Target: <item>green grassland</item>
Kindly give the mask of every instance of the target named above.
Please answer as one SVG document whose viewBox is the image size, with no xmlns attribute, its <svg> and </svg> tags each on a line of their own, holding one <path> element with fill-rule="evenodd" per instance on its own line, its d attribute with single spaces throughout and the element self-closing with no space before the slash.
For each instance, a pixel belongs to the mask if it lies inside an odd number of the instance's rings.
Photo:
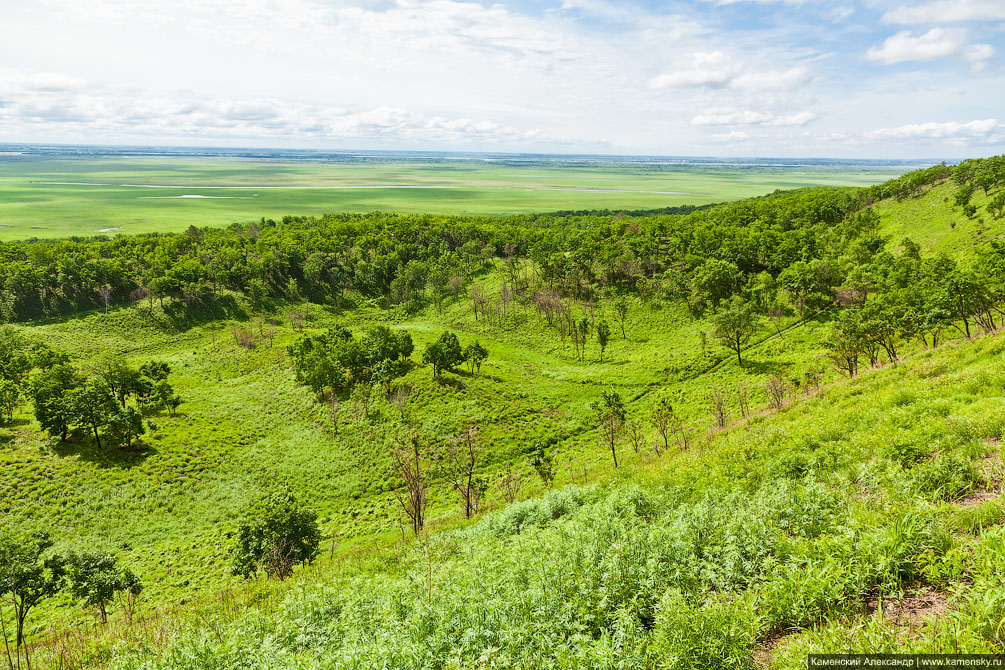
<svg viewBox="0 0 1005 670">
<path fill-rule="evenodd" d="M 1005 351 L 1005 339 L 997 336 L 916 354 L 903 363 L 829 386 L 774 413 L 764 413 L 735 424 L 704 447 L 629 466 L 618 476 L 589 487 L 570 487 L 490 514 L 473 526 L 437 534 L 408 548 L 381 550 L 304 573 L 284 595 L 242 612 L 218 610 L 177 637 L 166 652 L 151 647 L 122 655 L 116 668 L 540 667 L 743 667 L 805 668 L 807 653 L 1001 653 L 1004 600 L 1005 511 L 1000 500 L 1003 468 L 1001 445 L 1005 377 L 998 362 Z"/>
<path fill-rule="evenodd" d="M 191 225 L 225 225 L 267 218 L 340 212 L 394 211 L 408 213 L 500 215 L 563 210 L 646 209 L 688 204 L 699 205 L 759 195 L 776 190 L 818 185 L 868 186 L 905 172 L 904 166 L 802 165 L 794 167 L 642 164 L 593 162 L 585 163 L 454 161 L 387 161 L 323 163 L 304 161 L 199 157 L 64 157 L 7 155 L 0 157 L 0 240 L 81 235 L 182 231 Z"/>
<path fill-rule="evenodd" d="M 417 348 L 403 378 L 413 389 L 405 418 L 381 397 L 366 416 L 344 402 L 337 417 L 296 379 L 286 347 L 299 336 L 291 315 L 306 308 L 269 295 L 258 310 L 243 292 L 222 289 L 212 303 L 185 311 L 147 300 L 16 326 L 83 364 L 116 353 L 133 365 L 166 360 L 182 403 L 176 414 L 154 413 L 138 447 L 97 449 L 82 430 L 66 442 L 43 435 L 27 405 L 0 432 L 0 517 L 13 526 L 46 525 L 62 550 L 87 548 L 114 553 L 146 584 L 135 619 L 115 609 L 108 627 L 96 627 L 91 613 L 64 594 L 45 603 L 28 621 L 36 667 L 192 668 L 473 667 L 805 667 L 806 651 L 997 652 L 1005 650 L 1005 526 L 1001 500 L 1005 336 L 995 333 L 971 340 L 947 326 L 938 349 L 902 341 L 899 363 L 879 365 L 848 381 L 831 366 L 825 345 L 838 309 L 829 303 L 801 318 L 792 307 L 774 321 L 764 318 L 743 352 L 744 366 L 712 336 L 714 314 L 690 314 L 683 301 L 626 293 L 629 308 L 624 337 L 616 324 L 611 289 L 575 313 L 612 324 L 612 339 L 603 356 L 592 336 L 583 361 L 528 300 L 501 300 L 512 266 L 493 256 L 456 298 L 404 308 L 347 289 L 340 308 L 311 304 L 306 333 L 343 325 L 358 336 L 379 324 L 411 333 Z M 484 453 L 478 470 L 489 482 L 484 515 L 468 524 L 453 490 L 437 475 L 430 490 L 431 533 L 414 540 L 395 498 L 389 447 L 406 424 L 439 441 L 475 426 Z M 238 524 L 246 505 L 277 485 L 287 486 L 320 514 L 322 556 L 287 582 L 236 579 L 228 572 Z M 951 206 L 951 187 L 942 183 L 914 198 L 876 202 L 881 231 L 895 250 L 904 236 L 966 259 L 975 242 L 998 235 L 997 222 L 981 210 L 973 221 Z M 659 397 L 672 398 L 688 429 L 690 447 L 658 453 L 658 437 L 649 429 L 638 453 L 622 439 L 617 470 L 599 435 L 591 406 L 608 389 L 624 397 L 629 418 L 644 422 Z M 476 375 L 464 368 L 435 379 L 420 353 L 446 329 L 488 348 L 489 358 Z M 297 179 L 327 179 L 326 166 L 250 166 L 236 161 L 229 167 L 201 165 L 202 178 Z M 529 466 L 534 444 L 551 441 L 558 471 L 550 492 Z M 714 429 L 710 393 L 717 387 L 727 396 L 728 426 Z M 791 383 L 783 408 L 768 408 L 768 377 Z M 523 480 L 518 502 L 506 505 L 503 481 L 510 465 Z M 436 168 L 432 181 L 453 170 L 492 181 L 495 168 Z M 488 316 L 475 314 L 471 297 L 477 286 L 495 306 Z M 912 618 L 897 613 L 923 597 L 935 603 Z M 750 389 L 752 412 L 743 417 L 736 396 L 741 386 Z M 255 332 L 255 348 L 240 346 L 230 329 Z M 401 190 L 401 197 L 421 211 L 423 191 Z M 274 339 L 258 334 L 262 316 L 276 321 Z M 180 178 L 174 168 L 149 176 L 149 181 Z M 393 166 L 402 181 L 421 178 Z M 161 201 L 181 205 L 239 201 Z"/>
<path fill-rule="evenodd" d="M 17 438 L 13 453 L 21 464 L 50 472 L 48 491 L 21 492 L 21 499 L 65 500 L 66 512 L 39 509 L 85 542 L 118 543 L 129 563 L 154 575 L 148 599 L 160 605 L 209 588 L 214 595 L 137 627 L 117 617 L 96 644 L 81 613 L 79 635 L 62 642 L 87 663 L 101 663 L 119 639 L 137 639 L 141 651 L 119 651 L 114 668 L 373 667 L 479 666 L 478 657 L 508 668 L 547 659 L 556 667 L 721 667 L 805 668 L 805 652 L 1001 652 L 1000 621 L 1005 615 L 1001 486 L 1005 339 L 998 335 L 910 353 L 903 362 L 793 396 L 782 411 L 761 409 L 682 453 L 627 455 L 616 476 L 590 433 L 561 415 L 580 412 L 595 392 L 595 363 L 575 364 L 559 351 L 531 355 L 524 342 L 495 343 L 491 329 L 476 330 L 494 354 L 480 378 L 457 376 L 466 393 L 433 385 L 426 368 L 409 376 L 422 390 L 415 411 L 424 416 L 477 418 L 493 437 L 490 454 L 503 459 L 513 442 L 547 431 L 575 432 L 559 449 L 560 463 L 572 466 L 549 495 L 503 508 L 460 530 L 442 516 L 456 511 L 441 490 L 436 497 L 440 532 L 410 546 L 370 536 L 395 521 L 385 498 L 360 491 L 374 464 L 359 465 L 359 455 L 380 460 L 370 423 L 326 437 L 324 420 L 275 360 L 276 350 L 244 351 L 191 332 L 184 346 L 164 348 L 152 331 L 131 356 L 166 355 L 181 366 L 187 403 L 175 426 L 164 420 L 141 463 L 88 462 L 84 454 L 55 454 Z M 229 516 L 253 492 L 256 478 L 279 476 L 308 489 L 324 515 L 326 532 L 343 542 L 360 534 L 355 550 L 340 544 L 335 563 L 324 559 L 283 588 L 277 583 L 230 583 L 222 572 Z M 651 374 L 618 378 L 616 369 L 631 359 L 656 373 L 658 345 L 637 341 L 637 332 L 669 315 L 642 316 L 602 370 L 626 390 L 644 391 Z M 95 314 L 83 328 L 61 332 L 92 345 L 113 336 L 119 325 L 103 326 Z M 797 326 L 782 348 L 795 369 L 813 358 Z M 935 601 L 913 618 L 897 615 L 898 604 Z M 726 364 L 715 372 L 723 380 L 760 378 Z M 52 612 L 65 626 L 77 611 L 67 603 Z M 429 317 L 395 323 L 421 332 Z M 85 485 L 94 498 L 74 500 L 70 492 Z M 444 317 L 456 326 L 466 322 L 460 308 Z M 155 640 L 168 630 L 174 639 L 165 652 Z M 210 380 L 211 391 L 196 393 L 195 380 Z M 703 399 L 691 397 L 690 409 L 700 415 Z M 592 485 L 584 487 L 576 471 L 583 466 Z M 530 408 L 550 401 L 554 409 L 544 414 Z M 684 387 L 697 396 L 703 378 Z M 635 412 L 646 403 L 644 394 L 630 405 Z"/>
<path fill-rule="evenodd" d="M 16 475 L 2 482 L 0 512 L 23 522 L 46 517 L 69 546 L 99 546 L 127 553 L 137 570 L 153 577 L 148 586 L 150 599 L 165 603 L 190 598 L 193 590 L 221 587 L 226 581 L 228 538 L 243 507 L 276 480 L 283 480 L 320 509 L 328 541 L 347 546 L 381 535 L 390 538 L 400 535 L 401 519 L 389 489 L 393 485 L 387 451 L 388 439 L 400 421 L 389 404 L 380 402 L 371 420 L 354 421 L 347 407 L 337 434 L 326 407 L 316 403 L 309 389 L 296 384 L 284 347 L 297 335 L 289 324 L 282 326 L 272 348 L 265 343 L 250 352 L 237 344 L 228 329 L 232 322 L 178 328 L 157 311 L 149 316 L 145 307 L 132 307 L 28 329 L 84 361 L 100 354 L 121 353 L 133 364 L 163 359 L 172 365 L 174 386 L 185 401 L 176 417 L 158 416 L 144 451 L 115 453 L 93 448 L 85 434 L 66 444 L 41 438 L 26 407 L 17 430 L 0 430 L 7 447 L 0 452 L 0 463 Z M 662 387 L 682 395 L 684 411 L 700 430 L 710 423 L 705 396 L 711 384 L 730 385 L 742 379 L 752 384 L 756 403 L 764 404 L 762 382 L 771 371 L 800 375 L 817 362 L 822 325 L 813 319 L 781 334 L 765 327 L 741 371 L 729 353 L 711 343 L 703 355 L 699 334 L 708 324 L 692 321 L 681 308 L 633 304 L 623 340 L 618 332 L 600 364 L 596 345 L 589 346 L 587 361 L 576 361 L 571 343 L 563 343 L 541 318 L 518 305 L 492 325 L 476 319 L 467 299 L 412 315 L 363 305 L 337 316 L 316 306 L 309 332 L 337 323 L 361 332 L 371 324 L 384 323 L 412 332 L 418 351 L 449 327 L 466 343 L 478 338 L 491 353 L 480 374 L 448 374 L 445 382 L 433 381 L 429 367 L 417 367 L 404 378 L 416 388 L 410 410 L 429 434 L 450 436 L 474 422 L 487 449 L 488 471 L 494 481 L 507 463 L 515 463 L 527 481 L 527 495 L 539 488 L 523 463 L 530 446 L 551 436 L 560 438 L 558 483 L 586 482 L 614 467 L 597 440 L 589 408 L 603 389 L 616 388 L 640 417 L 653 401 L 650 392 Z M 454 496 L 441 485 L 435 494 L 436 515 L 452 517 L 458 512 Z M 482 279 L 490 296 L 498 290 L 502 276 L 491 273 Z M 649 448 L 636 458 L 648 461 L 654 454 Z M 498 504 L 502 493 L 493 489 L 489 499 Z M 601 307 L 595 318 L 613 318 Z"/>
<path fill-rule="evenodd" d="M 964 253 L 991 239 L 1001 239 L 1005 232 L 1005 218 L 996 218 L 985 210 L 992 198 L 978 189 L 972 200 L 978 211 L 974 217 L 967 217 L 958 206 L 954 206 L 953 197 L 958 185 L 948 181 L 931 187 L 923 198 L 911 198 L 900 201 L 892 199 L 879 202 L 875 208 L 883 222 L 884 232 L 897 241 L 908 237 L 926 248 L 951 253 Z"/>
</svg>

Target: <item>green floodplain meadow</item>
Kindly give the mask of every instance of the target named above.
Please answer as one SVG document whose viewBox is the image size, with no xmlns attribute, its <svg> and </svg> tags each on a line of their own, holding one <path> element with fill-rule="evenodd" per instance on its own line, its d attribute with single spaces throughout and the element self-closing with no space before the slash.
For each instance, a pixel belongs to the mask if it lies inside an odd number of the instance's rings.
<svg viewBox="0 0 1005 670">
<path fill-rule="evenodd" d="M 499 215 L 570 210 L 635 210 L 715 203 L 760 195 L 776 190 L 813 186 L 868 186 L 894 177 L 912 168 L 894 163 L 785 161 L 747 162 L 714 161 L 691 163 L 658 160 L 527 158 L 369 156 L 328 159 L 208 156 L 88 156 L 14 154 L 0 154 L 0 240 L 181 231 L 192 225 L 222 226 L 266 218 L 344 212 L 394 211 L 404 213 Z"/>
</svg>

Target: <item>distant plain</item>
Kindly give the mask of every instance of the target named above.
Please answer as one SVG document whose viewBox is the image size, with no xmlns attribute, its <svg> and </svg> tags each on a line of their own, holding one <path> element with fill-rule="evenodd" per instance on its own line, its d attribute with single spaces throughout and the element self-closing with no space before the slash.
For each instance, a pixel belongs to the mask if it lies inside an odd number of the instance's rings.
<svg viewBox="0 0 1005 670">
<path fill-rule="evenodd" d="M 85 155 L 0 153 L 0 240 L 181 231 L 192 225 L 222 226 L 265 218 L 343 212 L 395 211 L 405 213 L 499 215 L 568 210 L 630 210 L 720 202 L 805 186 L 864 186 L 882 182 L 917 166 L 882 162 L 745 160 L 737 161 L 553 157 L 491 157 L 456 155 L 351 155 L 307 158 L 297 155 L 242 157 L 227 155 Z"/>
</svg>

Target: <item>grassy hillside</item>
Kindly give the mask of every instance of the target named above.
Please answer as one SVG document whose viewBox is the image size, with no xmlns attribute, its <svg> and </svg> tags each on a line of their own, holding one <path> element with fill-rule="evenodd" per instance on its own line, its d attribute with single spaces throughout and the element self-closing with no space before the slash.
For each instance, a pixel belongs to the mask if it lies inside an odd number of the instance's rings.
<svg viewBox="0 0 1005 670">
<path fill-rule="evenodd" d="M 433 534 L 409 546 L 379 549 L 302 574 L 294 587 L 250 610 L 215 610 L 167 645 L 119 655 L 118 668 L 511 667 L 805 667 L 806 652 L 1002 653 L 1005 612 L 1005 543 L 1002 451 L 1005 337 L 995 336 L 918 353 L 905 362 L 827 386 L 774 412 L 762 412 L 692 450 L 643 459 L 589 487 L 570 486 L 492 513 L 468 528 Z"/>
<path fill-rule="evenodd" d="M 37 664 L 70 667 L 449 667 L 700 667 L 801 666 L 806 649 L 1001 650 L 1000 508 L 1002 415 L 1001 250 L 963 226 L 932 222 L 909 229 L 921 250 L 901 249 L 901 229 L 928 210 L 952 218 L 944 183 L 925 182 L 911 197 L 887 198 L 863 210 L 870 193 L 819 189 L 780 194 L 680 216 L 513 219 L 497 229 L 482 220 L 392 217 L 331 218 L 148 238 L 0 245 L 0 277 L 13 290 L 1 313 L 48 315 L 4 328 L 63 353 L 93 381 L 111 356 L 132 367 L 164 361 L 182 402 L 176 413 L 141 405 L 147 431 L 131 446 L 97 445 L 79 420 L 66 441 L 40 432 L 31 403 L 21 404 L 0 428 L 0 530 L 43 526 L 56 539 L 55 554 L 87 549 L 113 554 L 145 584 L 136 609 L 113 607 L 107 628 L 66 591 L 44 602 L 27 621 Z M 297 379 L 287 346 L 340 326 L 361 338 L 379 324 L 410 333 L 416 349 L 393 383 L 412 389 L 404 412 L 362 372 L 338 390 L 336 411 Z M 240 524 L 248 505 L 280 487 L 319 512 L 321 556 L 288 582 L 235 579 L 230 568 Z M 419 434 L 432 459 L 428 531 L 413 539 L 397 499 L 391 449 L 407 433 Z M 459 497 L 443 476 L 444 447 L 472 428 L 480 451 L 476 471 L 488 486 L 478 522 L 464 523 Z M 477 373 L 463 365 L 436 378 L 422 353 L 447 330 L 490 353 Z M 607 391 L 624 400 L 627 428 L 619 434 L 617 470 L 594 410 Z M 649 418 L 661 401 L 674 406 L 680 428 L 665 447 Z M 751 313 L 740 363 L 716 332 Z M 548 488 L 532 465 L 542 448 L 556 460 L 555 482 Z M 848 381 L 835 367 L 851 346 L 862 374 Z M 571 332 L 551 308 L 588 333 L 584 355 L 577 355 Z M 12 356 L 0 366 L 0 380 L 21 379 Z M 612 331 L 602 358 L 598 338 L 602 322 Z M 960 259 L 959 268 L 930 254 L 944 249 Z M 103 281 L 108 309 L 72 312 L 99 303 Z"/>
<path fill-rule="evenodd" d="M 1 429 L 7 447 L 0 452 L 0 463 L 19 474 L 3 483 L 1 511 L 15 522 L 46 518 L 68 546 L 96 546 L 126 552 L 134 569 L 148 576 L 148 598 L 159 603 L 187 599 L 196 591 L 225 584 L 231 533 L 242 508 L 276 480 L 285 481 L 320 510 L 328 543 L 349 544 L 376 536 L 399 537 L 401 521 L 393 496 L 387 444 L 400 419 L 388 402 L 377 402 L 371 419 L 354 419 L 352 406 L 343 407 L 337 433 L 327 406 L 316 403 L 309 389 L 296 384 L 284 347 L 297 336 L 288 323 L 278 328 L 276 340 L 248 351 L 235 341 L 225 321 L 180 328 L 140 306 L 27 329 L 86 361 L 98 354 L 121 353 L 135 366 L 150 360 L 166 360 L 174 369 L 171 379 L 184 401 L 176 416 L 159 415 L 142 451 L 96 449 L 82 433 L 67 443 L 44 439 L 25 405 L 14 428 Z M 478 338 L 491 353 L 480 374 L 448 374 L 443 381 L 432 380 L 431 368 L 417 366 L 403 378 L 414 387 L 409 413 L 432 435 L 452 435 L 475 423 L 486 450 L 486 470 L 495 485 L 488 498 L 498 505 L 502 495 L 495 483 L 507 463 L 514 463 L 526 481 L 525 495 L 541 489 L 524 462 L 534 443 L 557 438 L 559 484 L 588 481 L 614 466 L 598 442 L 590 407 L 603 389 L 616 388 L 628 401 L 629 412 L 643 420 L 658 388 L 680 396 L 682 411 L 700 433 L 711 422 L 706 395 L 713 383 L 730 391 L 740 379 L 751 385 L 754 404 L 765 404 L 763 381 L 770 372 L 781 371 L 798 376 L 817 363 L 823 326 L 815 319 L 781 335 L 766 327 L 760 336 L 766 340 L 747 351 L 748 364 L 742 371 L 726 350 L 710 342 L 703 355 L 699 335 L 709 324 L 689 319 L 679 307 L 633 303 L 623 340 L 618 331 L 601 364 L 596 344 L 588 347 L 587 361 L 576 361 L 571 344 L 544 327 L 541 318 L 518 306 L 497 324 L 476 320 L 467 299 L 415 314 L 362 307 L 337 316 L 316 307 L 307 332 L 320 331 L 337 321 L 361 332 L 374 323 L 388 323 L 412 333 L 419 350 L 449 327 L 466 343 Z M 456 500 L 440 485 L 436 497 L 437 515 L 456 515 Z M 497 292 L 499 276 L 491 273 L 480 281 Z M 697 385 L 692 377 L 708 369 Z M 649 446 L 640 458 L 653 457 Z"/>
<path fill-rule="evenodd" d="M 954 205 L 954 194 L 959 187 L 954 183 L 947 181 L 930 188 L 923 197 L 909 198 L 903 200 L 889 199 L 879 203 L 874 207 L 881 217 L 884 232 L 897 242 L 907 237 L 920 244 L 925 248 L 953 253 L 966 253 L 982 242 L 991 239 L 1001 239 L 1005 231 L 1005 219 L 996 217 L 985 209 L 996 194 L 987 195 L 978 190 L 972 199 L 979 213 L 972 217 L 965 216 L 961 207 Z"/>
</svg>

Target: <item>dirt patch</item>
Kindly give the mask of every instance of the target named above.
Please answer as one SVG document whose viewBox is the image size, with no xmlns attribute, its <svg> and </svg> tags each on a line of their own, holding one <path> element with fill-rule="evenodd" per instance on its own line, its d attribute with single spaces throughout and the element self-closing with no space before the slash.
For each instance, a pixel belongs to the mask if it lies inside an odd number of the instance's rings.
<svg viewBox="0 0 1005 670">
<path fill-rule="evenodd" d="M 902 597 L 886 597 L 880 598 L 874 597 L 867 601 L 867 607 L 873 612 L 878 611 L 881 606 L 884 619 L 899 628 L 915 629 L 922 625 L 927 618 L 940 614 L 948 609 L 948 595 L 929 586 L 925 586 L 906 591 Z"/>
<path fill-rule="evenodd" d="M 991 500 L 999 499 L 1001 496 L 1001 490 L 993 490 L 981 489 L 974 491 L 960 499 L 955 503 L 960 507 L 967 508 L 974 507 Z"/>
<path fill-rule="evenodd" d="M 771 634 L 757 645 L 753 652 L 754 668 L 766 668 L 770 667 L 773 656 L 778 647 L 782 645 L 787 638 L 787 636 L 780 634 Z"/>
<path fill-rule="evenodd" d="M 977 467 L 985 482 L 984 486 L 971 492 L 956 502 L 958 506 L 966 508 L 976 506 L 990 500 L 1000 498 L 1003 492 L 1003 483 L 1005 483 L 1005 472 L 1000 453 L 995 451 L 982 458 Z M 996 437 L 985 439 L 985 442 L 994 447 L 998 447 L 999 441 Z"/>
</svg>

